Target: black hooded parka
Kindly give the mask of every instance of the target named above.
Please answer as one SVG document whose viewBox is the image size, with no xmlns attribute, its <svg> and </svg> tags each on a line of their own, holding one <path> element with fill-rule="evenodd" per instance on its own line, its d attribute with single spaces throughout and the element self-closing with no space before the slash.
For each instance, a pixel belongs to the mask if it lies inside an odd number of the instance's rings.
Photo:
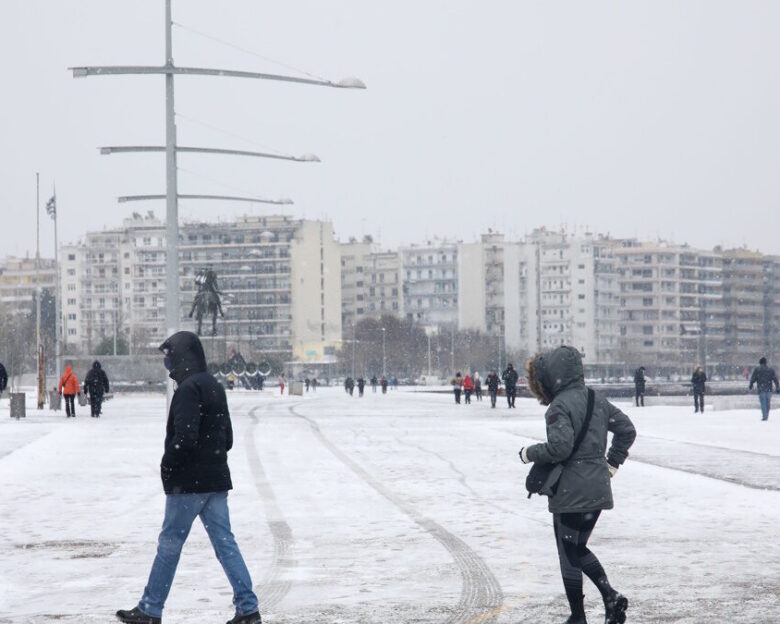
<svg viewBox="0 0 780 624">
<path fill-rule="evenodd" d="M 161 468 L 162 483 L 166 494 L 201 493 L 226 491 L 233 488 L 227 461 L 227 452 L 232 448 L 233 436 L 231 421 L 224 389 L 207 370 L 205 355 L 199 338 L 192 332 L 180 331 L 170 337 L 159 348 L 166 356 L 166 366 L 169 370 L 169 376 L 178 384 L 170 405 Z"/>
</svg>

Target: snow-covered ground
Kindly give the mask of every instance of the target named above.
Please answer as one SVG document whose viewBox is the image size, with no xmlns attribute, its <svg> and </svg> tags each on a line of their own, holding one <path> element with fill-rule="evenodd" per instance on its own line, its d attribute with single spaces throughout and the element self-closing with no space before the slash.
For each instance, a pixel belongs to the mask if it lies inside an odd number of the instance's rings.
<svg viewBox="0 0 780 624">
<path fill-rule="evenodd" d="M 400 391 L 349 398 L 340 389 L 321 389 L 304 397 L 279 397 L 276 392 L 229 394 L 237 443 L 229 457 L 235 488 L 230 497 L 233 527 L 261 597 L 264 620 L 270 623 L 539 623 L 563 621 L 567 613 L 545 499 L 526 499 L 518 448 L 544 436 L 543 407 L 521 399 L 516 410 L 490 409 L 487 402 L 456 406 L 451 396 Z M 591 542 L 617 588 L 630 598 L 629 622 L 730 623 L 780 623 L 780 413 L 762 423 L 757 409 L 694 414 L 692 408 L 668 407 L 636 408 L 623 404 L 640 432 L 630 459 L 613 480 L 617 508 L 602 515 Z M 165 503 L 157 473 L 165 424 L 163 396 L 126 396 L 107 402 L 102 419 L 90 419 L 86 408 L 67 421 L 62 413 L 28 411 L 26 420 L 9 419 L 7 398 L 0 403 L 0 622 L 111 622 L 114 610 L 134 606 L 146 582 Z M 165 624 L 226 621 L 232 614 L 230 589 L 200 524 L 196 524 L 184 551 L 164 617 Z M 585 580 L 586 602 L 591 622 L 604 621 L 597 591 Z"/>
</svg>

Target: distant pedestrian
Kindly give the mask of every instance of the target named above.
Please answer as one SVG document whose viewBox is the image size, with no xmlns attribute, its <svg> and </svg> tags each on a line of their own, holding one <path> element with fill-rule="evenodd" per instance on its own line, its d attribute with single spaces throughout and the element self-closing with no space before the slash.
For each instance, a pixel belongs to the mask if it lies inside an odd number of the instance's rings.
<svg viewBox="0 0 780 624">
<path fill-rule="evenodd" d="M 461 400 L 461 396 L 463 383 L 462 373 L 458 371 L 455 376 L 451 381 L 451 385 L 453 386 L 456 404 L 460 404 Z"/>
<path fill-rule="evenodd" d="M 345 391 L 351 396 L 353 396 L 354 392 L 355 381 L 352 377 L 348 377 L 345 381 Z"/>
<path fill-rule="evenodd" d="M 91 417 L 99 417 L 102 412 L 102 406 L 104 395 L 109 392 L 109 380 L 99 361 L 94 361 L 92 367 L 88 372 L 84 380 L 83 389 L 84 393 L 88 396 L 91 409 Z"/>
<path fill-rule="evenodd" d="M 478 371 L 473 374 L 474 390 L 474 394 L 478 402 L 482 400 L 482 382 Z"/>
<path fill-rule="evenodd" d="M 258 371 L 255 374 L 255 380 L 256 386 L 260 392 L 263 390 L 264 378 L 262 374 Z"/>
<path fill-rule="evenodd" d="M 396 376 L 392 376 L 390 379 L 390 386 L 392 390 L 396 390 L 397 388 L 398 381 Z"/>
<path fill-rule="evenodd" d="M 516 389 L 519 378 L 517 371 L 514 369 L 513 364 L 509 363 L 502 376 L 504 382 L 507 401 L 509 408 L 515 408 Z"/>
<path fill-rule="evenodd" d="M 695 408 L 695 413 L 704 412 L 704 399 L 707 377 L 703 370 L 701 365 L 697 365 L 691 379 Z"/>
<path fill-rule="evenodd" d="M 641 366 L 634 372 L 635 398 L 635 403 L 637 407 L 644 406 L 644 398 L 646 387 L 645 370 L 645 366 Z"/>
<path fill-rule="evenodd" d="M 235 386 L 235 382 L 236 380 L 235 376 L 232 372 L 227 376 L 226 381 L 227 387 L 229 390 L 233 390 Z"/>
<path fill-rule="evenodd" d="M 378 380 L 376 376 L 377 375 L 375 375 L 371 377 L 370 383 L 372 387 L 372 392 L 376 394 L 378 384 Z"/>
<path fill-rule="evenodd" d="M 192 332 L 177 332 L 159 347 L 165 356 L 165 366 L 177 386 L 170 405 L 161 468 L 161 479 L 166 498 L 164 519 L 158 542 L 157 551 L 143 595 L 135 608 L 116 612 L 117 619 L 127 624 L 160 624 L 163 610 L 174 579 L 182 548 L 196 518 L 200 518 L 218 559 L 232 587 L 235 615 L 228 624 L 261 624 L 257 596 L 253 591 L 251 577 L 231 530 L 227 492 L 233 488 L 226 456 L 233 445 L 233 433 L 225 391 L 212 375 L 207 372 L 205 355 L 200 340 Z"/>
<path fill-rule="evenodd" d="M 311 382 L 312 391 L 316 392 L 317 387 L 319 383 L 316 377 L 312 379 Z"/>
<path fill-rule="evenodd" d="M 64 373 L 59 381 L 58 392 L 65 398 L 66 413 L 66 417 L 75 417 L 75 397 L 79 392 L 80 387 L 78 379 L 74 373 L 71 365 L 67 365 Z"/>
<path fill-rule="evenodd" d="M 388 385 L 388 379 L 383 375 L 380 380 L 380 385 L 382 393 L 382 394 L 386 394 L 387 393 Z"/>
<path fill-rule="evenodd" d="M 780 392 L 780 386 L 775 370 L 767 366 L 767 361 L 765 357 L 761 357 L 759 361 L 759 365 L 753 372 L 750 378 L 749 389 L 751 391 L 755 383 L 757 386 L 762 414 L 762 421 L 768 420 L 771 404 L 771 396 L 773 384 L 777 392 Z"/>
<path fill-rule="evenodd" d="M 310 380 L 307 376 L 304 381 L 305 385 L 305 389 L 307 393 L 308 392 L 310 388 Z"/>
<path fill-rule="evenodd" d="M 8 382 L 8 375 L 4 366 L 0 361 L 0 394 L 1 396 L 7 386 Z"/>
<path fill-rule="evenodd" d="M 279 379 L 280 389 L 281 396 L 285 394 L 284 393 L 286 382 L 284 375 L 281 375 Z"/>
<path fill-rule="evenodd" d="M 365 380 L 362 375 L 357 379 L 357 384 L 359 393 L 359 397 L 363 397 L 364 393 L 365 385 Z"/>
<path fill-rule="evenodd" d="M 491 370 L 486 379 L 486 383 L 491 403 L 491 408 L 495 408 L 500 381 L 498 376 L 495 370 Z"/>
<path fill-rule="evenodd" d="M 474 383 L 470 375 L 467 373 L 463 381 L 464 400 L 465 404 L 471 404 L 471 398 L 474 388 Z"/>
</svg>

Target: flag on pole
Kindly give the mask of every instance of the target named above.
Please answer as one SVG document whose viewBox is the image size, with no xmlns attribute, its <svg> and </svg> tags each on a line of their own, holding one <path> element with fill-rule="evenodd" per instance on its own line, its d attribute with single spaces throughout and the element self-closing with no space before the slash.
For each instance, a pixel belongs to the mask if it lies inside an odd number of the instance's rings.
<svg viewBox="0 0 780 624">
<path fill-rule="evenodd" d="M 46 204 L 46 210 L 48 214 L 52 219 L 56 218 L 56 192 L 48 201 Z"/>
</svg>

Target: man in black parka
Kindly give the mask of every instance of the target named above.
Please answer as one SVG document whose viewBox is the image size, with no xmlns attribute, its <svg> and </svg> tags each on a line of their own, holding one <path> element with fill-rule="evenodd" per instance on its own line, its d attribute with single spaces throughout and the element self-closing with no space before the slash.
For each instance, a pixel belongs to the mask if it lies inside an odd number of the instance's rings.
<svg viewBox="0 0 780 624">
<path fill-rule="evenodd" d="M 84 381 L 83 388 L 84 393 L 89 396 L 92 417 L 99 417 L 102 411 L 102 405 L 104 394 L 109 392 L 109 382 L 106 374 L 99 361 L 94 361 L 92 367 L 87 374 Z"/>
<path fill-rule="evenodd" d="M 634 373 L 635 394 L 635 402 L 637 407 L 641 406 L 644 407 L 644 398 L 646 387 L 645 370 L 644 366 L 640 366 Z"/>
<path fill-rule="evenodd" d="M 759 365 L 753 372 L 750 379 L 749 390 L 752 390 L 753 386 L 757 385 L 762 415 L 762 421 L 767 421 L 768 419 L 771 407 L 771 397 L 773 386 L 777 392 L 780 392 L 780 384 L 774 370 L 767 365 L 767 358 L 761 357 L 759 361 Z"/>
<path fill-rule="evenodd" d="M 704 412 L 704 395 L 706 388 L 707 377 L 701 365 L 697 365 L 691 379 L 692 388 L 694 396 L 695 409 L 695 413 Z"/>
<path fill-rule="evenodd" d="M 516 389 L 519 378 L 517 371 L 514 369 L 513 364 L 509 363 L 507 368 L 503 373 L 502 377 L 505 387 L 506 396 L 509 408 L 515 408 Z"/>
<path fill-rule="evenodd" d="M 261 624 L 257 597 L 253 591 L 251 578 L 230 527 L 227 493 L 233 487 L 226 457 L 233 444 L 233 432 L 224 389 L 207 370 L 202 344 L 194 333 L 181 331 L 168 338 L 160 347 L 169 376 L 178 384 L 170 405 L 161 468 L 161 476 L 166 498 L 165 516 L 158 543 L 158 548 L 147 585 L 138 606 L 128 611 L 120 610 L 116 614 L 120 621 L 130 624 L 160 624 L 163 608 L 172 584 L 182 548 L 196 517 L 200 517 L 219 560 L 232 586 L 236 615 L 228 624 Z"/>
</svg>

